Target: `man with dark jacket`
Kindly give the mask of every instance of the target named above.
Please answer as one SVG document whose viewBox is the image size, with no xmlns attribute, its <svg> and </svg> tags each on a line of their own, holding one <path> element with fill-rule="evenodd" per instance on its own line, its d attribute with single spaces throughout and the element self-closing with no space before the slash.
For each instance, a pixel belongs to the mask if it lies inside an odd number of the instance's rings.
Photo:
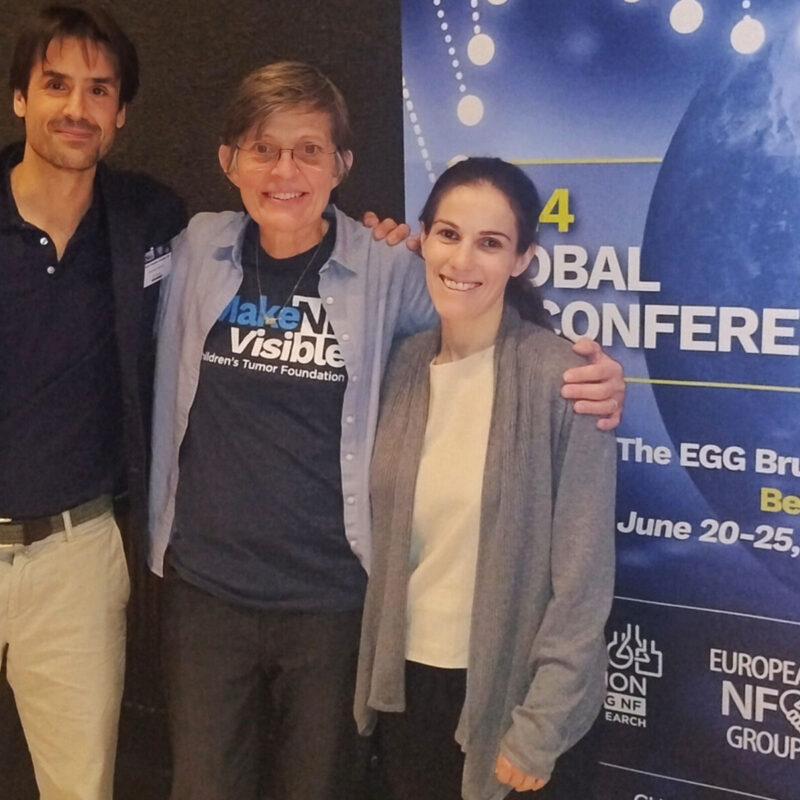
<svg viewBox="0 0 800 800">
<path fill-rule="evenodd" d="M 127 488 L 134 528 L 143 531 L 153 350 L 152 333 L 159 282 L 169 268 L 169 240 L 186 224 L 182 203 L 171 191 L 144 176 L 112 170 L 102 164 L 138 87 L 138 63 L 134 47 L 109 15 L 92 7 L 55 6 L 40 12 L 17 41 L 11 68 L 14 113 L 25 121 L 25 143 L 0 153 L 0 309 L 0 648 L 33 761 L 41 798 L 110 799 L 125 656 L 125 608 L 129 589 L 128 572 L 110 498 Z"/>
</svg>

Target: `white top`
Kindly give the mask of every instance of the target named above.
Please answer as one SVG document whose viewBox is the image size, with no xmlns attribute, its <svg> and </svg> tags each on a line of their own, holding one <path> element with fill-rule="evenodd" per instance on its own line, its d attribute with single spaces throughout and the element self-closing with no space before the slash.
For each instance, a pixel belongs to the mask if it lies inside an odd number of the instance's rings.
<svg viewBox="0 0 800 800">
<path fill-rule="evenodd" d="M 411 575 L 408 589 L 406 659 L 441 668 L 466 668 L 469 648 L 470 624 L 477 562 L 483 477 L 494 392 L 493 346 L 458 361 L 430 365 L 430 391 L 428 415 L 415 492 L 410 560 Z"/>
</svg>

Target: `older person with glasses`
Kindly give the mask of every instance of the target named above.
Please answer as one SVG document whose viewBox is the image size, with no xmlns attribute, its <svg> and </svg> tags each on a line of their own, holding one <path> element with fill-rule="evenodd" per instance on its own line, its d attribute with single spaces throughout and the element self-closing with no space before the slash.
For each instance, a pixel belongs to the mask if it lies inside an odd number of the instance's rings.
<svg viewBox="0 0 800 800">
<path fill-rule="evenodd" d="M 434 319 L 420 259 L 404 247 L 389 247 L 329 203 L 331 191 L 344 179 L 352 163 L 347 109 L 340 92 L 320 71 L 306 64 L 282 61 L 254 71 L 238 87 L 224 121 L 219 157 L 223 170 L 240 192 L 246 213 L 199 214 L 173 243 L 172 271 L 161 296 L 151 486 L 151 566 L 159 576 L 168 571 L 164 626 L 165 664 L 174 759 L 173 800 L 254 800 L 260 796 L 261 710 L 265 694 L 274 710 L 272 796 L 284 800 L 352 799 L 363 790 L 352 711 L 359 628 L 370 555 L 368 469 L 376 423 L 380 382 L 393 337 L 432 326 Z M 591 381 L 584 394 L 619 405 L 621 380 L 618 365 L 603 355 L 579 377 Z"/>
</svg>

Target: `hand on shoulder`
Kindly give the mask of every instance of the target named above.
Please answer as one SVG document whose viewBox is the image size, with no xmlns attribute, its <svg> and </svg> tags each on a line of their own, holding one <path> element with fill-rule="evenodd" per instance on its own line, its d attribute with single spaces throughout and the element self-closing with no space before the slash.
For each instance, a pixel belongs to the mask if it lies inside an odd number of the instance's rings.
<svg viewBox="0 0 800 800">
<path fill-rule="evenodd" d="M 625 383 L 621 364 L 605 354 L 598 343 L 585 337 L 576 341 L 573 346 L 574 352 L 587 358 L 588 364 L 566 370 L 563 376 L 564 383 L 561 393 L 564 398 L 573 400 L 575 413 L 598 416 L 597 425 L 599 429 L 609 431 L 617 427 L 621 420 L 625 396 Z"/>
<path fill-rule="evenodd" d="M 419 251 L 419 235 L 410 235 L 410 227 L 404 223 L 399 223 L 390 217 L 380 220 L 375 212 L 367 211 L 362 218 L 362 224 L 372 229 L 374 239 L 378 241 L 385 240 L 388 245 L 395 245 L 405 241 L 407 249 L 415 252 Z"/>
</svg>

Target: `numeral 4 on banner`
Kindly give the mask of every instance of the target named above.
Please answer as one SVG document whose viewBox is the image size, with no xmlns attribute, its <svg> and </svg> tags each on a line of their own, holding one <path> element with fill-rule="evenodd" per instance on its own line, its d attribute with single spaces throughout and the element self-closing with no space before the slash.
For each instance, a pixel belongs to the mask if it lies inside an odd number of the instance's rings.
<svg viewBox="0 0 800 800">
<path fill-rule="evenodd" d="M 576 219 L 569 209 L 569 190 L 566 188 L 557 188 L 553 192 L 545 204 L 539 218 L 540 223 L 545 224 L 557 224 L 559 233 L 564 233 L 568 232 L 570 226 Z"/>
</svg>

